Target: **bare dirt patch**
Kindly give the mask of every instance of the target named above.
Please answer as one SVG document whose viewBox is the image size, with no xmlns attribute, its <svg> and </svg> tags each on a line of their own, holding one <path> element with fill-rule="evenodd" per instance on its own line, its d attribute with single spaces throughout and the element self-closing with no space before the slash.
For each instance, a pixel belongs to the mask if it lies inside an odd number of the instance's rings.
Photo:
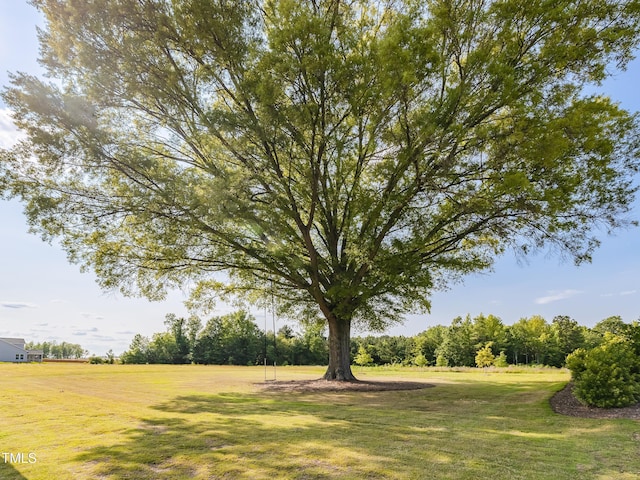
<svg viewBox="0 0 640 480">
<path fill-rule="evenodd" d="M 573 385 L 571 381 L 561 390 L 554 395 L 550 400 L 551 407 L 555 413 L 571 416 L 586 418 L 615 419 L 627 419 L 640 420 L 640 403 L 631 406 L 620 408 L 611 408 L 609 409 L 585 406 L 572 394 Z"/>
<path fill-rule="evenodd" d="M 263 391 L 272 392 L 298 393 L 319 392 L 373 392 L 392 391 L 417 390 L 436 386 L 429 383 L 404 381 L 363 381 L 345 382 L 329 381 L 322 379 L 315 380 L 283 381 L 268 382 L 257 384 Z"/>
</svg>

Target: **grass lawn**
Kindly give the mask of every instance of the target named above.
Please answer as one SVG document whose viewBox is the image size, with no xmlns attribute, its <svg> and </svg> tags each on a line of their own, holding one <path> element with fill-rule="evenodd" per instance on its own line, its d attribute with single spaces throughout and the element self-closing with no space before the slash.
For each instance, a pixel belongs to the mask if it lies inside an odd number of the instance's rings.
<svg viewBox="0 0 640 480">
<path fill-rule="evenodd" d="M 629 420 L 601 420 L 566 417 L 552 413 L 547 399 L 567 382 L 569 374 L 559 370 L 531 370 L 518 373 L 421 369 L 355 369 L 356 375 L 363 380 L 402 380 L 429 382 L 436 386 L 422 390 L 385 392 L 327 392 L 305 393 L 263 392 L 256 384 L 264 381 L 264 369 L 255 367 L 173 366 L 141 365 L 0 364 L 0 480 L 150 479 L 475 479 L 640 479 L 640 422 Z M 278 380 L 313 379 L 322 376 L 322 368 L 284 367 L 277 370 Z"/>
</svg>

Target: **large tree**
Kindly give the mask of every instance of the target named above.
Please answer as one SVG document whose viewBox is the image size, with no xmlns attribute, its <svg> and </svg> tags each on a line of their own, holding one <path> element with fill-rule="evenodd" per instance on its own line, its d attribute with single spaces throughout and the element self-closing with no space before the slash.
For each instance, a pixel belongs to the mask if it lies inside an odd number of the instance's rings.
<svg viewBox="0 0 640 480">
<path fill-rule="evenodd" d="M 0 190 L 24 200 L 30 226 L 46 238 L 59 237 L 71 260 L 95 271 L 102 286 L 156 299 L 174 285 L 191 286 L 197 300 L 241 294 L 255 300 L 273 295 L 281 312 L 306 317 L 320 315 L 328 322 L 330 353 L 326 379 L 353 379 L 349 358 L 350 331 L 354 321 L 381 330 L 410 311 L 428 309 L 431 292 L 468 273 L 489 268 L 495 256 L 510 246 L 524 252 L 555 245 L 578 262 L 588 260 L 596 244 L 595 227 L 614 228 L 623 224 L 634 193 L 630 175 L 638 168 L 635 118 L 604 97 L 584 95 L 584 85 L 604 80 L 613 62 L 623 69 L 638 44 L 639 1 L 587 0 L 183 0 L 31 0 L 46 15 L 47 27 L 40 32 L 41 60 L 50 81 L 17 72 L 3 96 L 27 138 L 2 156 Z"/>
</svg>

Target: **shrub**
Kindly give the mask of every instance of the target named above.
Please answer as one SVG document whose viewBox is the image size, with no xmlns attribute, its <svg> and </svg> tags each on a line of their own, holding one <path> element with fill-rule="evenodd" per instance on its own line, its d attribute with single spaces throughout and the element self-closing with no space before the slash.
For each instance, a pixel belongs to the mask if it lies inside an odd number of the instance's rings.
<svg viewBox="0 0 640 480">
<path fill-rule="evenodd" d="M 437 356 L 436 362 L 436 366 L 439 367 L 445 367 L 449 366 L 449 362 L 447 358 L 443 355 L 441 354 Z"/>
<path fill-rule="evenodd" d="M 415 356 L 415 357 L 413 361 L 414 364 L 420 367 L 423 367 L 428 365 L 428 361 L 425 356 L 421 353 L 420 353 Z"/>
<path fill-rule="evenodd" d="M 374 363 L 372 356 L 368 352 L 365 347 L 361 345 L 358 350 L 358 352 L 354 359 L 354 361 L 357 365 L 364 366 L 370 365 Z"/>
<path fill-rule="evenodd" d="M 505 368 L 503 367 L 508 367 L 508 362 L 507 357 L 504 351 L 501 351 L 499 355 L 495 358 L 494 362 L 494 366 Z"/>
<path fill-rule="evenodd" d="M 579 400 L 588 405 L 603 408 L 622 407 L 637 403 L 640 399 L 640 378 L 637 372 L 637 365 L 640 360 L 629 343 L 619 338 L 611 338 L 606 343 L 587 351 L 579 349 L 567 357 L 567 366 L 571 371 L 575 383 L 574 393 Z"/>
<path fill-rule="evenodd" d="M 104 363 L 104 359 L 101 357 L 97 356 L 93 356 L 89 358 L 89 363 L 92 364 L 102 364 Z"/>
<path fill-rule="evenodd" d="M 579 378 L 586 368 L 586 360 L 587 350 L 582 348 L 578 348 L 573 352 L 568 355 L 565 361 L 566 367 L 572 372 L 572 376 L 575 382 Z"/>
<path fill-rule="evenodd" d="M 494 364 L 495 357 L 492 352 L 490 343 L 484 347 L 478 350 L 475 357 L 475 362 L 478 368 L 488 367 Z"/>
</svg>

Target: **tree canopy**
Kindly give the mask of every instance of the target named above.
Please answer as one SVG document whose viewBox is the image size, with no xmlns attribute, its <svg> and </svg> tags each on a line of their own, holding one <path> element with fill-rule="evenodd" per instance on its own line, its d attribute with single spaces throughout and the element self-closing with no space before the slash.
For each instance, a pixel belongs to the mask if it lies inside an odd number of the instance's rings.
<svg viewBox="0 0 640 480">
<path fill-rule="evenodd" d="M 639 170 L 636 118 L 605 97 L 584 95 L 583 86 L 604 80 L 612 63 L 623 69 L 638 45 L 639 1 L 630 0 L 374 1 L 360 0 L 32 0 L 48 19 L 40 34 L 41 60 L 49 81 L 17 72 L 2 96 L 28 137 L 1 157 L 0 192 L 23 199 L 30 226 L 47 239 L 59 237 L 71 260 L 95 271 L 102 286 L 157 300 L 175 285 L 193 289 L 195 303 L 208 304 L 211 298 L 243 295 L 252 300 L 274 296 L 281 312 L 293 316 L 323 316 L 329 326 L 330 359 L 326 379 L 350 379 L 349 340 L 352 321 L 381 330 L 409 311 L 428 309 L 431 292 L 470 272 L 490 268 L 495 256 L 512 247 L 523 253 L 554 246 L 579 262 L 588 260 L 598 243 L 596 226 L 608 230 L 623 226 L 635 191 L 630 174 Z"/>
</svg>

